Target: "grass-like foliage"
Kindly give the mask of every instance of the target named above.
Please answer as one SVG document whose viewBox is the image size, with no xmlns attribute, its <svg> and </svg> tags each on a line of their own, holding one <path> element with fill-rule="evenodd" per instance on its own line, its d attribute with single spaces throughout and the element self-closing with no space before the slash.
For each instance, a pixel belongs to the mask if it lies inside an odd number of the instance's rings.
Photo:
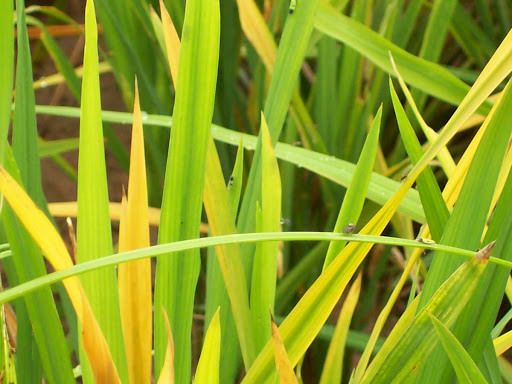
<svg viewBox="0 0 512 384">
<path fill-rule="evenodd" d="M 506 0 L 463 2 L 454 1 L 232 0 L 86 0 L 84 26 L 78 25 L 62 0 L 51 6 L 26 6 L 22 0 L 0 0 L 0 218 L 0 258 L 3 290 L 0 294 L 0 383 L 282 383 L 512 383 L 512 364 L 506 355 L 512 344 L 508 323 L 512 318 L 512 139 L 512 31 L 512 6 Z M 77 187 L 77 200 L 46 203 L 55 196 L 44 194 L 45 169 L 41 159 L 50 157 Z M 38 133 L 38 115 L 79 123 L 79 135 L 47 141 Z M 112 73 L 118 88 L 107 91 L 122 99 L 128 112 L 115 112 L 102 98 L 103 73 Z M 84 44 L 83 66 L 74 66 L 58 40 L 63 33 Z M 109 183 L 108 168 L 113 161 L 129 176 L 126 187 Z M 54 63 L 55 73 L 35 80 L 36 55 Z M 36 106 L 35 97 L 41 88 L 51 88 L 52 100 Z M 57 103 L 65 86 L 80 107 Z M 56 224 L 56 218 L 68 217 L 68 233 Z M 109 197 L 109 191 L 123 189 L 121 202 Z M 70 154 L 79 156 L 77 168 L 68 159 Z M 131 136 L 130 149 L 122 142 Z"/>
</svg>

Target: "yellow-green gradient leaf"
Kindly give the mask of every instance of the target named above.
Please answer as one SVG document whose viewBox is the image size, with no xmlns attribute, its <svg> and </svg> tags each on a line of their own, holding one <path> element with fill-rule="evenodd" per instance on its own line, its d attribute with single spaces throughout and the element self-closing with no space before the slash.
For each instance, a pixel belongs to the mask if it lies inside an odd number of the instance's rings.
<svg viewBox="0 0 512 384">
<path fill-rule="evenodd" d="M 271 313 L 270 316 L 272 337 L 274 349 L 274 355 L 276 366 L 278 372 L 279 378 L 279 383 L 284 384 L 297 384 L 299 383 L 293 369 L 293 367 L 289 359 L 282 341 L 280 336 L 278 327 Z"/>
<path fill-rule="evenodd" d="M 162 201 L 161 220 L 158 237 L 159 244 L 169 243 L 181 240 L 197 238 L 199 235 L 207 149 L 214 106 L 216 84 L 217 80 L 220 31 L 219 0 L 199 0 L 186 3 L 185 14 L 179 58 L 178 76 L 171 134 Z M 201 263 L 199 252 L 192 250 L 158 258 L 155 279 L 155 311 L 154 315 L 155 329 L 154 345 L 155 349 L 155 372 L 158 377 L 164 360 L 165 348 L 165 328 L 161 311 L 162 306 L 168 313 L 176 349 L 176 382 L 181 383 L 190 382 L 191 364 L 191 334 L 195 292 Z"/>
<path fill-rule="evenodd" d="M 0 190 L 11 207 L 40 248 L 50 263 L 56 271 L 67 269 L 73 266 L 71 258 L 62 239 L 46 216 L 34 203 L 25 192 L 4 169 L 0 167 Z M 84 346 L 95 376 L 104 377 L 106 371 L 112 383 L 118 382 L 112 379 L 118 376 L 111 357 L 106 341 L 91 310 L 89 302 L 77 277 L 72 277 L 63 281 L 78 318 L 82 326 L 82 332 L 91 343 Z M 96 360 L 97 356 L 101 356 L 101 360 Z"/>
<path fill-rule="evenodd" d="M 274 307 L 277 272 L 277 261 L 279 244 L 275 242 L 257 243 L 253 265 L 251 295 L 251 309 L 255 339 L 259 351 L 271 337 L 268 313 L 269 307 L 272 311 Z M 261 123 L 262 137 L 262 194 L 261 215 L 255 215 L 261 217 L 259 232 L 276 232 L 280 231 L 281 207 L 281 181 L 276 157 L 273 148 L 271 139 L 265 119 L 262 113 Z"/>
<path fill-rule="evenodd" d="M 174 370 L 174 343 L 168 317 L 164 309 L 163 308 L 162 312 L 165 322 L 167 334 L 167 344 L 164 362 L 158 381 L 158 384 L 174 384 L 175 379 Z"/>
<path fill-rule="evenodd" d="M 51 215 L 55 217 L 77 217 L 77 213 L 78 209 L 77 202 L 73 201 L 68 202 L 59 202 L 49 203 L 48 206 Z M 148 207 L 148 217 L 150 226 L 159 226 L 161 210 L 153 207 Z M 109 205 L 110 219 L 113 221 L 119 221 L 121 214 L 121 203 L 114 202 L 110 202 Z M 208 233 L 208 225 L 204 223 L 201 223 L 200 230 L 201 233 Z"/>
<path fill-rule="evenodd" d="M 346 340 L 352 317 L 358 302 L 361 286 L 362 274 L 360 273 L 350 289 L 340 312 L 336 327 L 326 356 L 320 382 L 320 384 L 341 383 L 343 362 Z"/>
<path fill-rule="evenodd" d="M 118 268 L 118 278 L 119 296 L 123 333 L 126 349 L 129 377 L 131 383 L 147 382 L 151 381 L 152 319 L 152 301 L 151 262 L 150 258 L 122 264 Z M 143 130 L 137 83 L 135 87 L 134 118 L 132 133 L 129 179 L 128 188 L 128 198 L 124 220 L 120 221 L 119 236 L 119 252 L 123 252 L 150 246 L 149 233 L 148 199 L 147 192 Z"/>
<path fill-rule="evenodd" d="M 178 65 L 179 61 L 180 43 L 179 37 L 177 33 L 171 18 L 162 0 L 160 0 L 160 8 L 161 12 L 162 26 L 164 37 L 168 61 L 171 73 L 175 88 L 177 87 Z"/>
<path fill-rule="evenodd" d="M 194 382 L 197 384 L 219 384 L 219 379 L 220 347 L 221 341 L 221 334 L 219 310 L 217 310 L 210 323 L 206 335 L 197 368 Z"/>
<path fill-rule="evenodd" d="M 431 320 L 440 339 L 450 359 L 460 383 L 471 384 L 475 383 L 478 384 L 486 384 L 487 382 L 475 363 L 459 341 L 457 339 L 444 324 L 431 314 L 429 314 Z"/>
<path fill-rule="evenodd" d="M 86 30 L 84 57 L 84 74 L 82 84 L 78 170 L 77 198 L 78 204 L 77 227 L 77 262 L 79 263 L 109 255 L 113 253 L 107 182 L 103 133 L 101 117 L 101 107 L 98 66 L 98 31 L 94 4 L 94 0 L 87 0 L 85 18 Z M 106 268 L 92 272 L 80 277 L 83 286 L 95 315 L 107 341 L 122 380 L 126 382 L 128 374 L 119 308 L 119 303 L 116 272 L 114 268 Z M 89 372 L 85 358 L 81 362 L 84 379 L 88 383 Z"/>
</svg>

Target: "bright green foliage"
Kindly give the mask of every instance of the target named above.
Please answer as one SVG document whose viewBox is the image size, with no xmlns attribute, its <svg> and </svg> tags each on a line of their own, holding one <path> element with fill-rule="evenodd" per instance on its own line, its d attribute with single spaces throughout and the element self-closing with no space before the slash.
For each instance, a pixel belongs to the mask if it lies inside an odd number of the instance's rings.
<svg viewBox="0 0 512 384">
<path fill-rule="evenodd" d="M 107 181 L 102 129 L 98 66 L 97 25 L 93 0 L 88 0 L 86 10 L 86 37 L 84 57 L 84 77 L 82 83 L 78 177 L 78 188 L 77 253 L 76 257 L 78 263 L 102 257 L 113 253 L 111 227 L 109 218 Z M 105 268 L 82 277 L 81 281 L 88 296 L 95 315 L 104 334 L 121 378 L 127 379 L 127 366 L 121 329 L 116 272 L 114 268 Z M 87 368 L 85 355 L 82 349 L 81 358 L 84 378 L 88 382 L 93 382 L 92 373 Z"/>
<path fill-rule="evenodd" d="M 174 119 L 170 142 L 162 204 L 161 223 L 158 240 L 160 244 L 181 240 L 195 238 L 199 235 L 207 146 L 210 134 L 210 126 L 213 112 L 218 59 L 220 25 L 219 4 L 218 0 L 204 0 L 187 3 L 183 30 L 178 73 L 176 101 L 173 114 Z M 192 318 L 196 285 L 199 274 L 200 262 L 199 254 L 195 251 L 192 251 L 159 259 L 157 264 L 155 288 L 155 370 L 158 377 L 163 361 L 165 346 L 163 342 L 165 333 L 161 312 L 162 305 L 168 314 L 176 348 L 176 383 L 186 383 L 190 382 L 191 360 L 191 346 Z"/>
<path fill-rule="evenodd" d="M 274 242 L 257 244 L 255 253 L 252 272 L 251 297 L 250 301 L 252 317 L 252 323 L 258 352 L 271 337 L 271 326 L 268 314 L 269 308 L 272 313 L 274 309 L 278 254 L 278 243 Z M 262 115 L 262 164 L 262 183 L 262 204 L 256 204 L 256 226 L 257 232 L 278 232 L 281 218 L 281 181 L 277 162 L 265 118 Z"/>
<path fill-rule="evenodd" d="M 442 234 L 447 221 L 449 217 L 449 213 L 440 191 L 434 175 L 430 167 L 427 167 L 418 178 L 418 188 L 429 226 L 433 238 L 438 241 Z M 417 162 L 422 156 L 421 146 L 406 115 L 395 91 L 390 78 L 390 86 L 391 96 L 398 124 L 405 147 L 413 163 Z"/>
<path fill-rule="evenodd" d="M 339 233 L 344 232 L 344 228 L 348 228 L 351 232 L 357 229 L 357 223 L 364 204 L 366 192 L 370 179 L 378 146 L 378 140 L 382 109 L 379 109 L 376 116 L 369 133 L 353 176 L 352 181 L 346 192 L 335 226 L 334 231 Z M 324 270 L 345 246 L 346 242 L 332 242 L 329 246 L 324 264 Z M 351 228 L 355 225 L 355 229 Z"/>
<path fill-rule="evenodd" d="M 20 382 L 39 381 L 43 370 L 47 380 L 54 383 L 72 381 L 72 374 L 69 353 L 56 307 L 50 289 L 46 289 L 27 296 L 24 303 L 18 302 L 21 309 L 18 319 L 18 331 L 20 336 L 17 340 L 20 354 L 16 361 L 17 377 Z M 41 209 L 45 209 L 46 200 L 42 191 L 40 161 L 37 152 L 37 134 L 34 93 L 32 87 L 32 71 L 29 44 L 24 12 L 24 1 L 17 1 L 16 6 L 18 43 L 17 50 L 15 111 L 14 112 L 12 142 L 12 154 L 9 150 L 5 157 L 9 159 L 9 170 L 18 176 L 18 181 L 24 186 L 26 191 Z M 7 262 L 7 273 L 10 283 L 20 283 L 33 279 L 46 273 L 43 257 L 37 246 L 10 209 L 6 208 L 2 213 L 2 223 L 13 253 L 12 261 Z"/>
<path fill-rule="evenodd" d="M 82 330 L 73 323 L 74 314 L 60 283 L 52 294 L 50 285 L 78 275 L 106 341 L 122 383 L 128 383 L 127 361 L 119 313 L 116 264 L 155 257 L 153 301 L 154 378 L 175 376 L 175 383 L 272 383 L 279 380 L 330 383 L 417 382 L 434 383 L 510 381 L 512 369 L 507 354 L 497 357 L 493 341 L 507 329 L 511 314 L 499 312 L 512 301 L 512 151 L 512 84 L 512 8 L 509 1 L 401 0 L 386 1 L 344 0 L 162 0 L 90 0 L 67 9 L 63 0 L 48 7 L 36 5 L 25 8 L 23 0 L 3 0 L 0 9 L 0 161 L 12 178 L 0 167 L 0 188 L 6 198 L 1 207 L 0 262 L 7 277 L 0 303 L 12 302 L 17 324 L 17 351 L 8 352 L 8 336 L 0 337 L 0 363 L 18 383 L 95 382 L 94 374 L 78 341 Z M 138 80 L 144 130 L 149 205 L 154 230 L 152 247 L 116 254 L 119 210 L 108 191 L 121 191 L 122 170 L 128 170 L 127 131 L 131 125 L 135 75 Z M 47 172 L 52 161 L 78 186 L 77 204 L 68 201 L 69 215 L 77 218 L 77 265 L 55 272 L 46 269 L 38 244 L 45 229 L 34 226 L 37 211 L 14 185 L 15 179 L 45 213 L 48 201 L 61 199 L 50 191 L 62 181 Z M 167 7 L 179 39 L 164 46 L 161 7 Z M 54 121 L 65 118 L 70 127 L 80 119 L 80 135 L 54 138 Z M 77 56 L 85 32 L 84 58 L 70 55 L 60 33 L 76 43 Z M 175 84 L 168 67 L 167 48 L 179 64 Z M 0 330 L 12 329 L 13 318 L 5 305 Z M 173 361 L 163 360 L 173 355 L 162 310 L 169 315 L 174 351 Z M 280 326 L 273 341 L 269 309 Z M 65 87 L 81 107 L 67 106 Z M 110 98 L 124 101 L 125 110 L 109 103 Z M 504 336 L 496 343 L 499 350 L 509 347 Z M 492 255 L 477 250 L 493 243 Z M 73 11 L 85 11 L 85 31 L 79 27 L 84 16 Z M 65 241 L 68 230 L 58 222 Z M 107 88 L 107 76 L 117 85 Z"/>
<path fill-rule="evenodd" d="M 487 383 L 487 382 L 476 365 L 460 343 L 450 332 L 448 328 L 431 314 L 431 320 L 446 351 L 455 370 L 458 380 L 462 383 Z"/>
<path fill-rule="evenodd" d="M 13 5 L 13 1 L 3 1 L 0 5 L 0 52 L 3 52 L 0 58 L 0 84 L 3 84 L 0 88 L 0 162 L 3 164 L 7 136 L 10 121 L 9 112 L 11 108 L 12 96 L 12 88 L 14 72 L 14 30 L 12 22 L 12 17 L 14 9 Z"/>
</svg>

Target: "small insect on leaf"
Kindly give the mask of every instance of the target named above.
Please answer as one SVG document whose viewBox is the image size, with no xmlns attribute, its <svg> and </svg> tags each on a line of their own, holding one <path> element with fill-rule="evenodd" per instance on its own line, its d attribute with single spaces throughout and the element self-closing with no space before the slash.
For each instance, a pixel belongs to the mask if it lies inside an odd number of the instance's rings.
<svg viewBox="0 0 512 384">
<path fill-rule="evenodd" d="M 293 14 L 295 10 L 296 6 L 296 4 L 297 0 L 290 0 L 289 13 L 289 14 Z"/>
<path fill-rule="evenodd" d="M 234 177 L 235 176 L 231 175 L 228 182 L 227 189 L 230 190 L 233 188 L 234 181 Z"/>
<path fill-rule="evenodd" d="M 426 244 L 435 244 L 435 241 L 434 240 L 420 237 L 416 239 L 418 242 Z"/>
<path fill-rule="evenodd" d="M 354 232 L 356 228 L 356 224 L 352 223 L 348 223 L 348 224 L 344 226 L 342 230 L 344 234 L 350 234 Z"/>
</svg>

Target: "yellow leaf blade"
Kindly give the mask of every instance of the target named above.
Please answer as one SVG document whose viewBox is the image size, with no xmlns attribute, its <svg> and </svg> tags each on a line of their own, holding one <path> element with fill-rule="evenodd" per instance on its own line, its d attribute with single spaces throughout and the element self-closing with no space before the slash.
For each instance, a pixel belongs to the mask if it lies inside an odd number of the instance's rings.
<svg viewBox="0 0 512 384">
<path fill-rule="evenodd" d="M 62 239 L 48 219 L 3 167 L 0 167 L 0 190 L 11 207 L 32 237 L 38 245 L 49 262 L 57 271 L 69 268 L 74 265 Z M 95 377 L 103 379 L 97 383 L 115 383 L 120 382 L 108 346 L 94 315 L 78 278 L 74 277 L 63 281 L 79 320 L 83 324 L 84 346 L 93 370 Z"/>
<path fill-rule="evenodd" d="M 324 384 L 341 382 L 343 361 L 345 345 L 351 320 L 358 301 L 361 287 L 362 274 L 360 273 L 350 289 L 343 305 L 336 325 L 334 334 L 330 343 L 321 377 L 320 384 Z"/>
<path fill-rule="evenodd" d="M 273 68 L 277 50 L 273 38 L 263 17 L 256 4 L 253 0 L 237 0 L 238 7 L 242 29 L 245 35 L 257 51 L 265 66 L 268 72 L 271 73 Z"/>
<path fill-rule="evenodd" d="M 271 313 L 271 319 L 272 337 L 273 341 L 274 351 L 274 356 L 277 369 L 279 376 L 279 382 L 282 384 L 298 384 L 298 381 L 294 372 L 293 367 L 289 359 L 286 351 L 280 336 L 278 327 Z"/>
<path fill-rule="evenodd" d="M 77 201 L 70 201 L 68 202 L 59 202 L 49 203 L 48 206 L 50 212 L 52 216 L 57 217 L 77 217 Z M 113 221 L 119 221 L 121 214 L 121 204 L 116 202 L 109 202 L 110 219 Z M 149 223 L 152 226 L 158 226 L 160 221 L 160 209 L 152 207 L 148 207 Z M 204 223 L 201 223 L 200 228 L 201 233 L 205 234 L 208 233 L 208 225 Z"/>
<path fill-rule="evenodd" d="M 151 382 L 152 314 L 151 281 L 151 259 L 143 259 L 127 263 L 120 264 L 118 268 L 118 285 L 122 327 L 126 350 L 130 383 Z M 149 246 L 149 221 L 143 132 L 138 90 L 136 82 L 135 87 L 134 116 L 131 149 L 128 191 L 128 203 L 125 198 L 126 216 L 121 215 L 119 239 L 119 253 Z"/>
<path fill-rule="evenodd" d="M 512 347 L 512 331 L 510 331 L 493 340 L 493 342 L 496 352 L 496 356 L 500 356 L 507 351 Z"/>
<path fill-rule="evenodd" d="M 82 343 L 93 372 L 94 377 L 97 384 L 110 384 L 121 383 L 119 376 L 105 339 L 90 306 L 85 294 L 82 289 L 81 299 L 83 311 L 80 317 L 82 321 Z"/>
<path fill-rule="evenodd" d="M 162 24 L 164 35 L 165 43 L 169 65 L 171 71 L 171 75 L 174 83 L 175 89 L 177 85 L 177 78 L 179 57 L 180 47 L 180 41 L 174 25 L 170 16 L 162 0 L 160 0 L 160 5 Z"/>
<path fill-rule="evenodd" d="M 168 338 L 164 362 L 158 382 L 158 384 L 174 384 L 174 348 L 174 343 L 170 326 L 167 314 L 164 308 L 162 308 L 162 312 L 164 317 L 167 333 Z"/>
</svg>

